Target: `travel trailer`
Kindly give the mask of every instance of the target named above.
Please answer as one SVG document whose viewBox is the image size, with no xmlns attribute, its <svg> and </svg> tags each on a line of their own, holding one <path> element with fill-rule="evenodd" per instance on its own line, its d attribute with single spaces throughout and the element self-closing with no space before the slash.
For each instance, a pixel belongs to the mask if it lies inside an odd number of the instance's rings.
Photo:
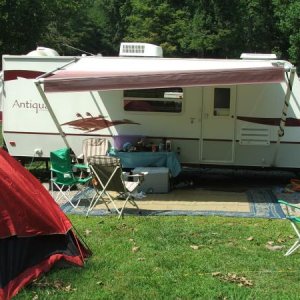
<svg viewBox="0 0 300 300">
<path fill-rule="evenodd" d="M 176 152 L 182 165 L 197 166 L 224 166 L 278 168 L 300 168 L 300 87 L 295 68 L 291 63 L 277 59 L 275 55 L 253 54 L 243 54 L 240 59 L 196 59 L 162 58 L 162 48 L 148 44 L 122 43 L 119 57 L 86 56 L 80 57 L 40 56 L 23 56 L 3 55 L 4 86 L 3 109 L 3 133 L 7 148 L 11 155 L 21 157 L 34 157 L 48 158 L 51 151 L 64 146 L 70 147 L 78 157 L 82 152 L 82 141 L 88 137 L 106 137 L 113 146 L 118 138 L 123 137 L 124 142 L 132 137 L 144 137 L 146 142 L 158 145 L 163 139 Z"/>
</svg>

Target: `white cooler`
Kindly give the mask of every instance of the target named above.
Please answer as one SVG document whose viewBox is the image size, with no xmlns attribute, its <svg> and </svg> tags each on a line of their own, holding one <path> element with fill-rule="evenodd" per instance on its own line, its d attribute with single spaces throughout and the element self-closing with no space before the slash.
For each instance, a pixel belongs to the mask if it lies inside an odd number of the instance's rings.
<svg viewBox="0 0 300 300">
<path fill-rule="evenodd" d="M 139 167 L 132 170 L 133 174 L 144 174 L 144 180 L 138 188 L 138 191 L 141 192 L 141 191 L 147 194 L 154 193 L 168 193 L 170 189 L 169 184 L 169 169 L 165 167 Z"/>
</svg>

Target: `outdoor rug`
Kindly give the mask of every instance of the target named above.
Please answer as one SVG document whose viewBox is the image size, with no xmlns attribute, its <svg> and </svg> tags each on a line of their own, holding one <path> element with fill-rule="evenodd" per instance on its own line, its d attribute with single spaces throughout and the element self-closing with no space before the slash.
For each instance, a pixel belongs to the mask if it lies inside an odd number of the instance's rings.
<svg viewBox="0 0 300 300">
<path fill-rule="evenodd" d="M 148 194 L 145 198 L 139 199 L 135 199 L 140 209 L 140 215 L 145 216 L 177 216 L 181 215 L 186 216 L 219 216 L 265 218 L 275 219 L 285 218 L 285 215 L 272 190 L 273 189 L 259 189 L 261 188 L 250 189 L 245 192 L 238 192 L 218 191 L 194 188 L 196 189 L 190 189 L 174 190 L 167 194 Z M 64 212 L 68 214 L 74 214 L 85 215 L 88 207 L 89 201 L 93 195 L 93 189 L 87 188 L 72 199 L 75 204 L 81 198 L 80 204 L 77 208 L 73 208 L 69 202 L 62 204 L 61 207 Z M 100 216 L 111 215 L 117 213 L 113 211 L 109 213 L 103 204 L 99 204 L 88 214 L 92 216 Z M 128 203 L 124 211 L 124 215 L 138 215 L 137 210 Z M 121 206 L 122 202 L 116 201 L 116 204 Z"/>
<path fill-rule="evenodd" d="M 274 194 L 278 200 L 280 199 L 293 204 L 298 205 L 300 204 L 300 192 L 290 192 L 286 191 L 285 187 L 277 186 L 272 190 Z"/>
</svg>

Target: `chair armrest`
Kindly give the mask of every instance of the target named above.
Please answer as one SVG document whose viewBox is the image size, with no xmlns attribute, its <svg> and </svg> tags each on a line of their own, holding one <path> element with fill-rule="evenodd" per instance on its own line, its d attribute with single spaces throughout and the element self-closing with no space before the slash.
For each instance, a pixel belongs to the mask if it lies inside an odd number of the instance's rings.
<svg viewBox="0 0 300 300">
<path fill-rule="evenodd" d="M 50 171 L 53 172 L 63 175 L 65 177 L 74 177 L 72 172 L 70 171 L 62 172 L 53 168 L 50 168 Z"/>
<path fill-rule="evenodd" d="M 64 174 L 69 172 L 62 172 L 51 167 L 50 170 L 52 172 L 59 173 L 60 174 Z"/>
<path fill-rule="evenodd" d="M 299 210 L 300 212 L 300 207 L 294 204 L 292 204 L 282 200 L 278 200 L 279 203 L 284 205 L 286 206 L 286 210 L 287 218 L 296 222 L 300 223 L 300 217 L 294 212 L 297 210 Z"/>
<path fill-rule="evenodd" d="M 128 174 L 125 176 L 130 177 L 144 177 L 144 174 L 140 173 L 135 173 L 137 174 Z"/>
<path fill-rule="evenodd" d="M 279 203 L 287 206 L 288 207 L 289 207 L 300 210 L 300 206 L 298 206 L 294 204 L 292 204 L 282 200 L 278 200 Z"/>
<path fill-rule="evenodd" d="M 126 174 L 126 177 L 129 178 L 134 178 L 138 179 L 139 182 L 142 182 L 144 179 L 144 174 L 142 173 L 137 173 L 135 174 Z"/>
<path fill-rule="evenodd" d="M 83 164 L 77 163 L 79 164 L 74 164 L 73 167 L 75 167 L 79 169 L 88 169 L 89 168 L 88 164 Z"/>
</svg>

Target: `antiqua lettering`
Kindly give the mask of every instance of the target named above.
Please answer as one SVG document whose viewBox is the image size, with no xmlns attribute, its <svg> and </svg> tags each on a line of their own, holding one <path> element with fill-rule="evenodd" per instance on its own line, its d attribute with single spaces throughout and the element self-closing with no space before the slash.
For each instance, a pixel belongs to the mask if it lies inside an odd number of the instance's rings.
<svg viewBox="0 0 300 300">
<path fill-rule="evenodd" d="M 36 114 L 40 111 L 44 111 L 48 109 L 47 108 L 45 104 L 36 102 L 33 102 L 29 100 L 23 101 L 25 102 L 20 102 L 17 100 L 15 100 L 12 106 L 14 109 L 14 107 L 21 108 L 32 109 L 34 110 Z"/>
</svg>

